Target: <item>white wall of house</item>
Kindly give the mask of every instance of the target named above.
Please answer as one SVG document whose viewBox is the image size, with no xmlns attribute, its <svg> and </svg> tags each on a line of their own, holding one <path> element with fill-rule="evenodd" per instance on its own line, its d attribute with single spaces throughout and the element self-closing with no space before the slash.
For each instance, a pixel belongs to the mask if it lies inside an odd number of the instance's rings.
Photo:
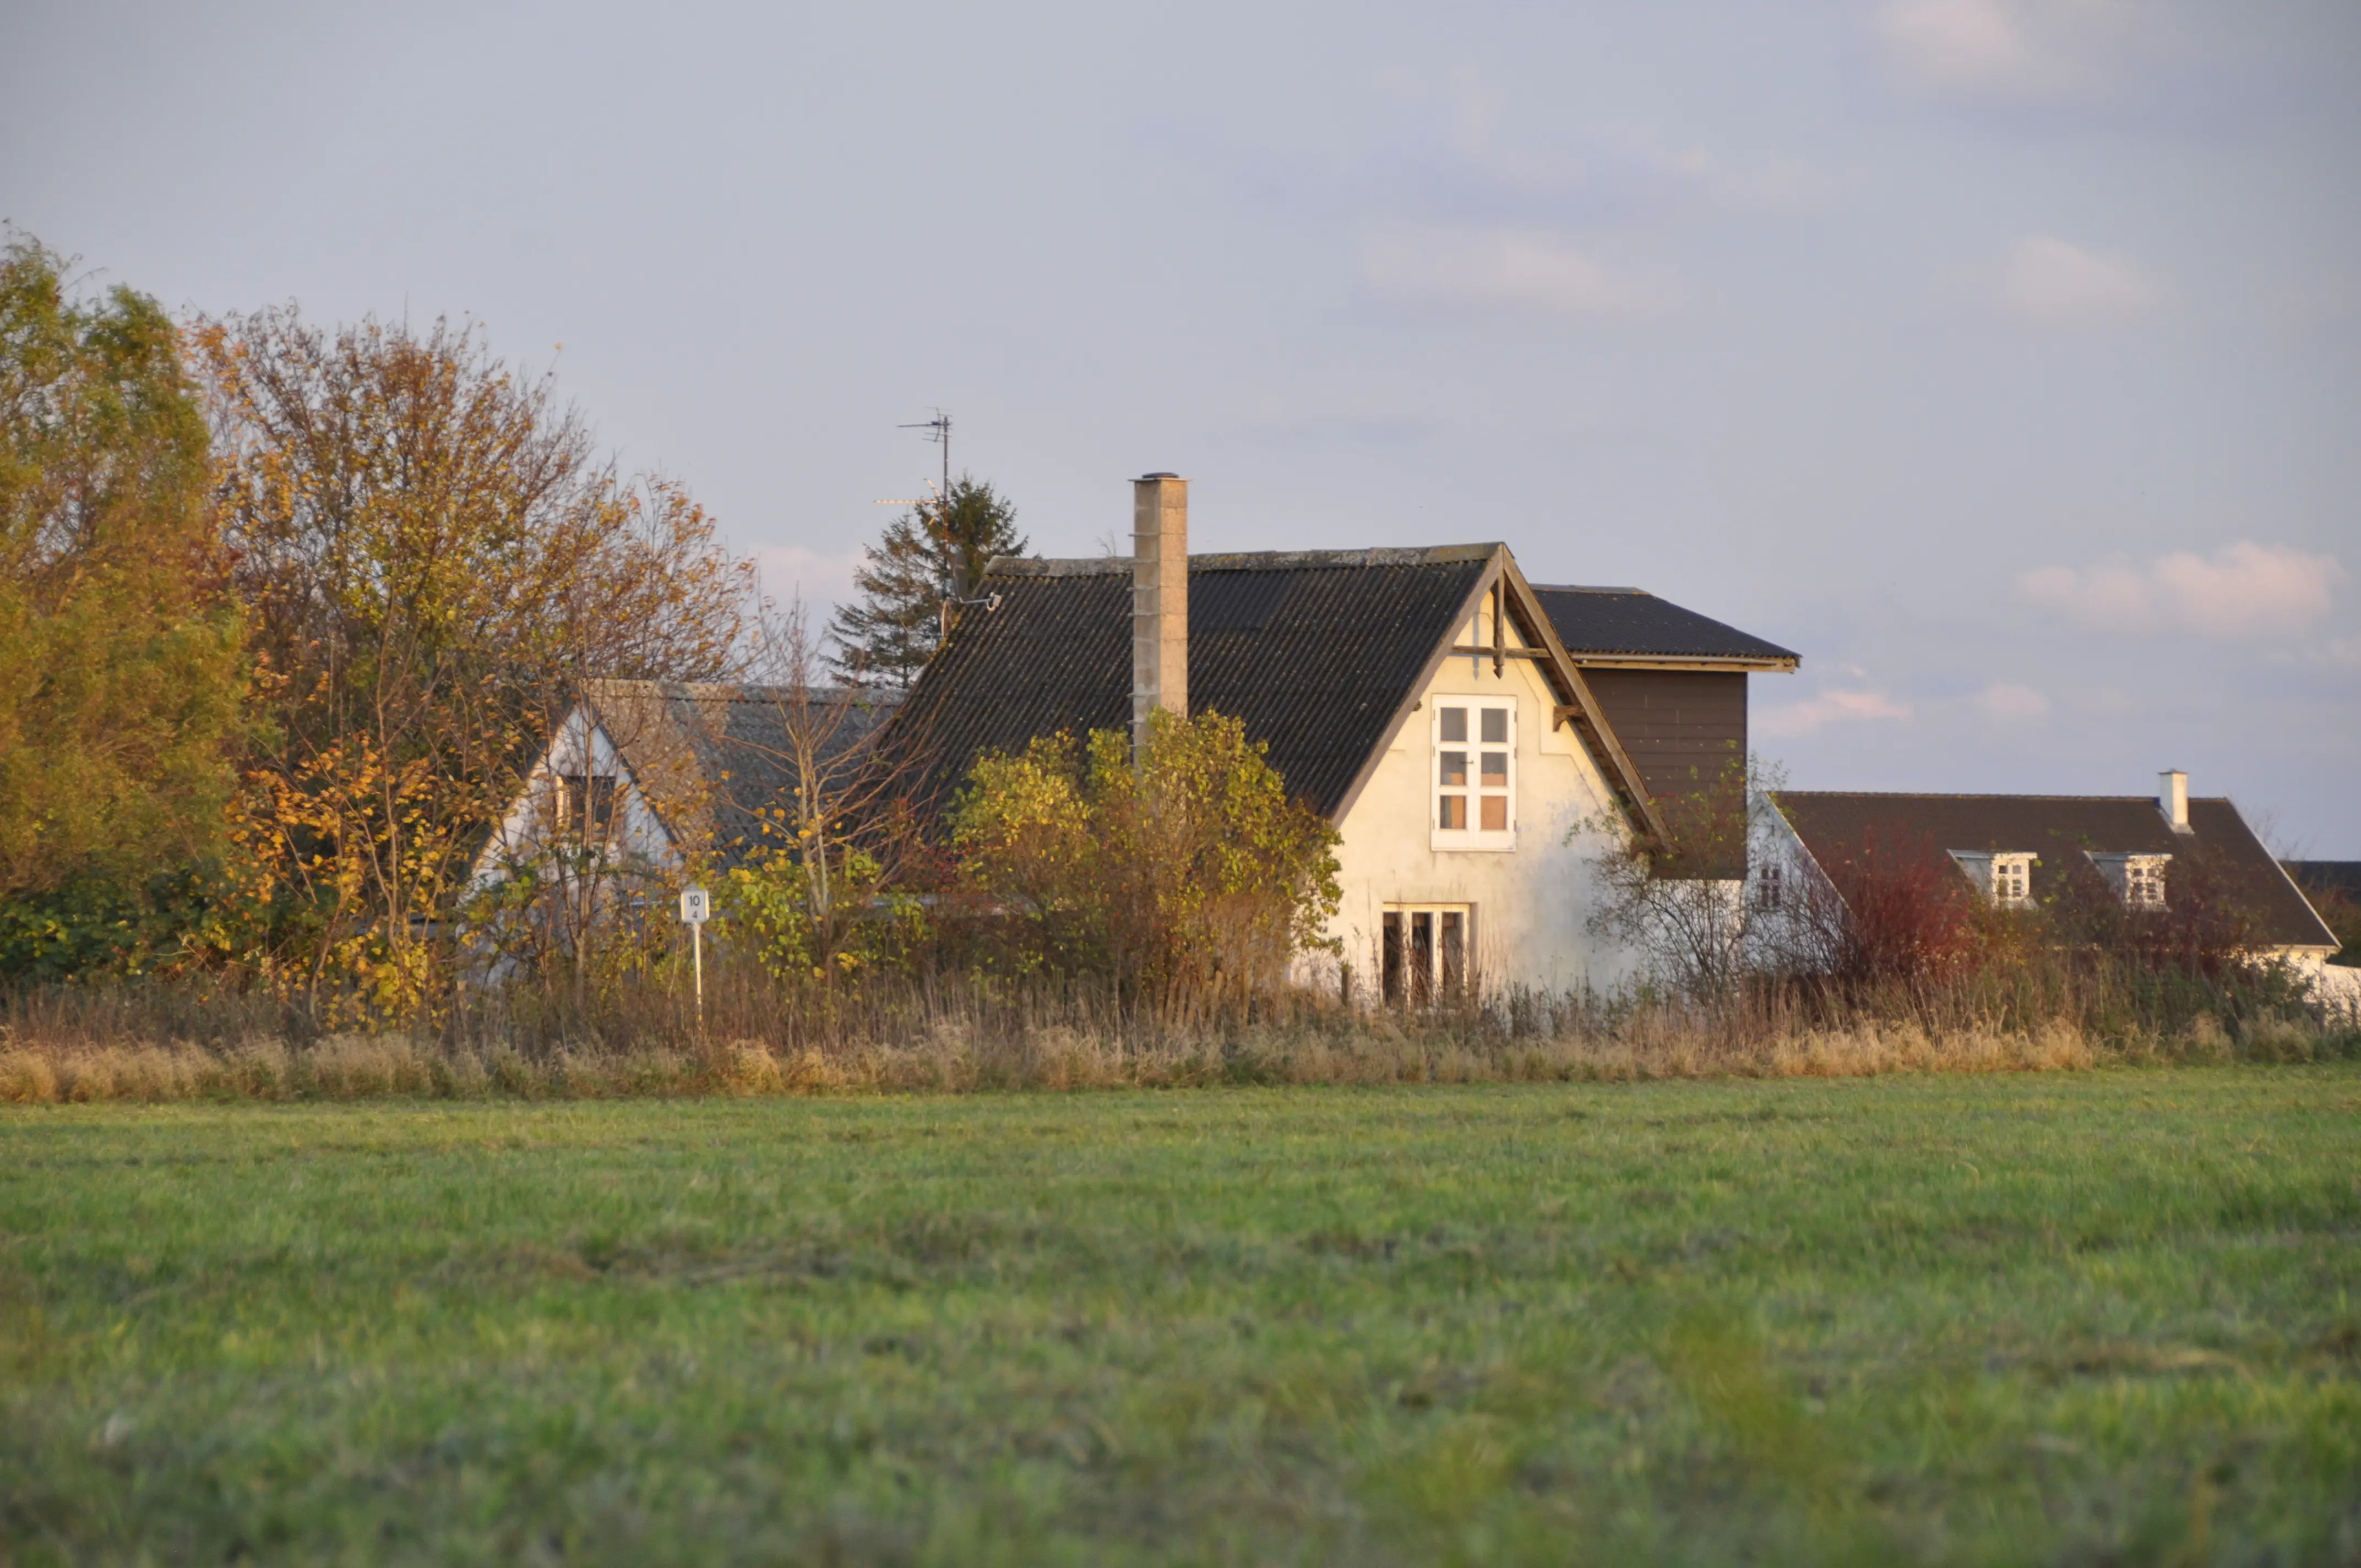
<svg viewBox="0 0 2361 1568">
<path fill-rule="evenodd" d="M 1447 658 L 1390 737 L 1374 772 L 1339 822 L 1342 903 L 1328 933 L 1341 940 L 1357 995 L 1374 999 L 1381 972 L 1383 918 L 1389 906 L 1467 906 L 1472 915 L 1475 978 L 1487 988 L 1519 985 L 1565 991 L 1585 985 L 1610 990 L 1633 977 L 1632 956 L 1604 945 L 1584 928 L 1594 905 L 1594 861 L 1611 842 L 1592 830 L 1613 811 L 1613 796 L 1573 728 L 1552 726 L 1556 698 L 1532 661 L 1510 658 L 1497 674 L 1490 658 Z M 1455 697 L 1514 703 L 1513 848 L 1437 849 L 1436 813 L 1434 711 Z M 1490 642 L 1488 625 L 1463 629 L 1457 643 Z"/>
<path fill-rule="evenodd" d="M 611 738 L 593 721 L 587 709 L 577 707 L 559 728 L 475 864 L 471 880 L 477 886 L 486 886 L 506 876 L 505 861 L 533 860 L 546 843 L 577 841 L 563 828 L 563 779 L 571 774 L 614 777 L 616 828 L 608 850 L 608 863 L 670 870 L 679 861 L 671 837 L 634 786 Z"/>
</svg>

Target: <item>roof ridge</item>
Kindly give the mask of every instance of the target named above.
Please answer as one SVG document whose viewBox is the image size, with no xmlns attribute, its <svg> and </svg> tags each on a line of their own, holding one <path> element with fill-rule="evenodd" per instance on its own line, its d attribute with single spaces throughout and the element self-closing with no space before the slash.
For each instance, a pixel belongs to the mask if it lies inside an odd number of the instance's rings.
<svg viewBox="0 0 2361 1568">
<path fill-rule="evenodd" d="M 591 677 L 584 682 L 586 691 L 594 698 L 621 695 L 653 696 L 695 701 L 773 702 L 795 691 L 791 684 L 758 682 L 682 682 L 642 677 Z M 813 699 L 822 701 L 851 700 L 892 705 L 900 701 L 903 692 L 885 686 L 861 687 L 815 684 L 807 688 Z"/>
<path fill-rule="evenodd" d="M 1372 547 L 1356 550 L 1239 552 L 1192 554 L 1189 558 L 1191 570 L 1277 570 L 1442 565 L 1486 560 L 1505 545 L 1497 543 L 1414 547 Z M 995 557 L 987 565 L 987 574 L 1006 576 L 1059 577 L 1128 574 L 1132 568 L 1133 559 L 1126 554 L 1097 557 L 1060 558 Z"/>
<path fill-rule="evenodd" d="M 1811 796 L 1874 799 L 1953 800 L 2031 800 L 2156 804 L 2156 796 L 2133 795 L 2124 795 L 2046 794 L 1991 792 L 1854 791 L 1780 789 L 1768 792 L 1773 796 Z M 2191 796 L 2191 801 L 2227 802 L 2230 796 Z"/>
<path fill-rule="evenodd" d="M 1653 591 L 1636 587 L 1620 587 L 1587 585 L 1528 583 L 1535 592 L 1563 592 L 1622 595 L 1656 598 Z"/>
</svg>

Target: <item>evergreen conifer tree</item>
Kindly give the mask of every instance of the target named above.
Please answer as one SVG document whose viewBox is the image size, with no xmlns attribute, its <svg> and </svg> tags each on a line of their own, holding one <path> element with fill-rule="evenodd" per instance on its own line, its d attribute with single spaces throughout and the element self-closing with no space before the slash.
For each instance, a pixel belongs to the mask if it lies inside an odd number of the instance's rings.
<svg viewBox="0 0 2361 1568">
<path fill-rule="evenodd" d="M 943 599 L 969 598 L 994 556 L 1023 554 L 1028 543 L 1016 530 L 1015 508 L 990 485 L 964 475 L 952 482 L 946 495 L 922 503 L 889 523 L 878 543 L 864 548 L 864 563 L 853 578 L 862 598 L 839 608 L 829 628 L 837 650 L 829 662 L 840 676 L 906 689 L 939 645 L 944 622 Z"/>
</svg>

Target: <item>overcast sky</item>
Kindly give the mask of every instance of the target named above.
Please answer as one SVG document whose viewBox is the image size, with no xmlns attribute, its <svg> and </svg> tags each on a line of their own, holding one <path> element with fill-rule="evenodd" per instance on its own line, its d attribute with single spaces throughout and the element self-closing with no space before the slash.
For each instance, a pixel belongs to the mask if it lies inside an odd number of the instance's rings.
<svg viewBox="0 0 2361 1568">
<path fill-rule="evenodd" d="M 0 18 L 0 215 L 114 280 L 204 313 L 293 301 L 312 318 L 473 316 L 500 352 L 556 373 L 623 460 L 685 478 L 781 595 L 826 603 L 935 454 L 898 423 L 951 411 L 955 465 L 1004 488 L 1040 552 L 1091 554 L 1128 526 L 1128 477 L 1152 468 L 1188 475 L 1199 550 L 1508 541 L 1533 581 L 1637 585 L 1798 649 L 1801 673 L 1754 680 L 1755 740 L 1803 787 L 2149 794 L 2162 766 L 2235 799 L 2287 850 L 2361 859 L 2361 5 L 2085 0 L 1795 0 L 1790 4 L 832 5 L 150 5 L 11 0 Z"/>
</svg>

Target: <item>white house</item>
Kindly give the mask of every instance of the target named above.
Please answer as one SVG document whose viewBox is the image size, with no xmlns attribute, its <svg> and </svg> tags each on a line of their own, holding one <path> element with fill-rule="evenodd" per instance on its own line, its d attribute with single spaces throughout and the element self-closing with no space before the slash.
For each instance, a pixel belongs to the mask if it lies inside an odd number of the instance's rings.
<svg viewBox="0 0 2361 1568">
<path fill-rule="evenodd" d="M 1873 863 L 1890 872 L 1916 864 L 1954 877 L 1996 906 L 2030 908 L 2073 894 L 2114 900 L 2129 910 L 2168 911 L 2184 895 L 2231 901 L 2250 925 L 2255 957 L 2283 961 L 2307 977 L 2325 1003 L 2349 1007 L 2354 971 L 2325 970 L 2338 940 L 2228 799 L 2191 797 L 2185 772 L 2162 772 L 2156 796 L 2101 796 L 1774 792 L 1758 820 L 1752 904 L 1773 914 L 1813 896 L 1844 899 Z"/>
<path fill-rule="evenodd" d="M 1635 589 L 1541 587 L 1527 582 L 1507 545 L 1189 555 L 1186 480 L 1155 474 L 1135 482 L 1135 552 L 1129 559 L 999 560 L 880 740 L 924 757 L 918 795 L 947 800 L 979 755 L 1059 731 L 1143 726 L 1153 708 L 1220 712 L 1240 719 L 1295 793 L 1337 825 L 1344 898 L 1333 930 L 1358 987 L 1411 996 L 1466 979 L 1558 988 L 1620 982 L 1633 959 L 1587 935 L 1594 864 L 1614 832 L 1657 831 L 1686 798 L 1741 788 L 1749 674 L 1795 669 L 1796 654 Z M 1700 870 L 1725 879 L 1745 874 L 1742 828 Z"/>
<path fill-rule="evenodd" d="M 616 899 L 637 904 L 663 896 L 686 870 L 727 868 L 779 843 L 759 814 L 783 805 L 795 789 L 799 759 L 834 769 L 870 740 L 898 695 L 750 685 L 589 681 L 529 768 L 521 790 L 474 860 L 472 887 L 486 891 L 529 867 L 557 896 L 581 906 L 576 917 L 590 918 Z"/>
</svg>

